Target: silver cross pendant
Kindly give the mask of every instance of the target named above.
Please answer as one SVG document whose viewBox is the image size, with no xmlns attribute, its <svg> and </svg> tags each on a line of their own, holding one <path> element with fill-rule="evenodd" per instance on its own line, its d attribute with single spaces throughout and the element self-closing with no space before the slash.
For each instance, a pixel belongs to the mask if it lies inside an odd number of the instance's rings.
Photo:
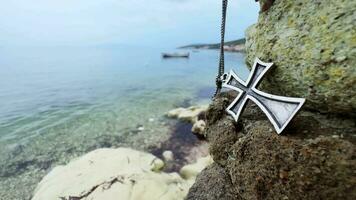
<svg viewBox="0 0 356 200">
<path fill-rule="evenodd" d="M 246 105 L 248 100 L 252 100 L 256 104 L 257 104 L 267 116 L 270 121 L 273 125 L 277 133 L 280 134 L 300 109 L 306 100 L 302 98 L 295 98 L 272 95 L 258 90 L 257 88 L 263 77 L 270 68 L 272 67 L 273 63 L 265 63 L 260 60 L 256 58 L 251 72 L 246 82 L 239 78 L 237 74 L 232 70 L 228 74 L 224 74 L 221 78 L 223 82 L 222 86 L 236 91 L 239 93 L 235 100 L 230 104 L 226 110 L 234 119 L 237 122 Z"/>
</svg>

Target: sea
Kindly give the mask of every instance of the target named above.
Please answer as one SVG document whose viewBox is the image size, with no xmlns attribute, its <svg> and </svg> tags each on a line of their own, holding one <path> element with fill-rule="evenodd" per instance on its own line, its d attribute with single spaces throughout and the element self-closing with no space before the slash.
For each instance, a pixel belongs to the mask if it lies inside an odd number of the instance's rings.
<svg viewBox="0 0 356 200">
<path fill-rule="evenodd" d="M 169 136 L 169 123 L 165 115 L 169 110 L 180 107 L 209 103 L 214 92 L 215 82 L 219 57 L 219 51 L 213 50 L 164 49 L 153 47 L 146 47 L 121 45 L 80 47 L 74 46 L 46 47 L 0 47 L 0 199 L 28 199 L 39 181 L 50 169 L 57 165 L 66 163 L 72 159 L 96 148 L 125 146 L 137 149 L 144 150 L 149 146 L 156 145 Z M 233 69 L 242 77 L 246 78 L 249 72 L 244 61 L 244 55 L 240 53 L 225 53 L 226 70 Z M 190 52 L 190 58 L 162 59 L 161 52 Z"/>
</svg>

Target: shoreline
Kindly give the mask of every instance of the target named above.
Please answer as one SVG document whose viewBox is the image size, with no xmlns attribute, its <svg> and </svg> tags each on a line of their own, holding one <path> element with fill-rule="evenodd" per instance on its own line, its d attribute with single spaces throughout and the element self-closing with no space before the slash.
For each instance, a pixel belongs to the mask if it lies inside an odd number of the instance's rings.
<svg viewBox="0 0 356 200">
<path fill-rule="evenodd" d="M 245 49 L 245 45 L 244 44 L 242 45 L 224 45 L 224 48 L 225 52 L 238 53 L 246 53 Z M 200 47 L 185 47 L 180 49 L 192 49 L 193 51 L 196 50 L 215 50 L 217 51 L 221 49 L 219 48 L 212 48 L 208 46 L 204 46 Z"/>
<path fill-rule="evenodd" d="M 198 136 L 191 132 L 193 125 L 187 122 L 183 122 L 178 120 L 172 129 L 171 135 L 169 139 L 154 147 L 148 150 L 148 152 L 163 160 L 164 160 L 163 152 L 167 151 L 171 151 L 173 154 L 173 159 L 168 165 L 164 167 L 163 172 L 178 172 L 185 165 L 190 164 L 194 162 L 201 157 L 204 157 L 208 155 L 208 143 L 203 139 L 199 139 Z"/>
<path fill-rule="evenodd" d="M 228 52 L 232 52 L 245 53 L 245 45 L 246 39 L 244 38 L 242 39 L 241 39 L 230 41 L 224 43 L 224 50 Z M 178 49 L 185 49 L 202 50 L 208 50 L 210 49 L 215 50 L 219 50 L 220 48 L 220 43 L 215 43 L 217 44 L 195 44 L 178 47 Z"/>
<path fill-rule="evenodd" d="M 213 163 L 212 159 L 208 152 L 208 143 L 192 133 L 193 124 L 205 118 L 206 106 L 192 106 L 188 108 L 177 108 L 168 112 L 167 117 L 176 119 L 171 121 L 170 137 L 149 150 L 141 151 L 131 148 L 120 147 L 118 148 L 99 148 L 73 159 L 65 165 L 60 165 L 55 167 L 41 179 L 33 193 L 31 199 L 35 200 L 39 200 L 44 198 L 51 199 L 59 196 L 63 199 L 69 200 L 73 198 L 80 199 L 89 197 L 92 199 L 102 199 L 103 197 L 115 200 L 117 196 L 112 194 L 117 193 L 128 198 L 132 196 L 140 196 L 139 200 L 153 197 L 157 197 L 168 200 L 175 199 L 183 199 L 187 194 L 190 188 L 195 182 L 196 177 L 204 168 Z M 165 152 L 172 152 L 168 156 Z M 58 184 L 65 182 L 67 184 Z"/>
<path fill-rule="evenodd" d="M 123 134 L 117 135 L 108 135 L 106 134 L 95 137 L 95 142 L 88 141 L 86 144 L 77 144 L 80 146 L 67 146 L 64 144 L 58 149 L 55 147 L 46 153 L 53 156 L 38 156 L 37 151 L 42 151 L 39 149 L 35 150 L 32 156 L 28 157 L 26 152 L 30 151 L 29 147 L 20 145 L 13 150 L 12 156 L 17 155 L 15 160 L 13 158 L 11 163 L 5 163 L 0 175 L 4 178 L 1 182 L 3 186 L 3 197 L 8 199 L 17 198 L 29 198 L 33 194 L 34 188 L 40 181 L 44 177 L 55 167 L 61 165 L 69 163 L 73 159 L 78 158 L 96 149 L 105 148 L 113 148 L 124 147 L 133 148 L 142 151 L 152 153 L 159 158 L 163 158 L 162 153 L 166 150 L 171 150 L 174 154 L 175 159 L 164 168 L 164 172 L 178 172 L 184 165 L 194 163 L 203 152 L 207 150 L 207 146 L 199 150 L 198 146 L 205 144 L 206 142 L 199 140 L 195 135 L 191 133 L 191 124 L 174 119 L 168 119 L 162 112 L 162 116 L 154 119 L 153 123 L 163 127 L 167 132 L 163 135 L 159 133 L 152 132 L 151 127 L 142 127 L 138 124 L 136 128 L 127 129 Z M 209 94 L 203 94 L 200 89 L 191 99 L 183 101 L 175 106 L 182 107 L 187 107 L 191 105 L 193 101 L 198 101 L 204 99 Z M 53 144 L 57 142 L 59 138 L 54 138 Z M 20 186 L 21 190 L 18 189 Z"/>
</svg>

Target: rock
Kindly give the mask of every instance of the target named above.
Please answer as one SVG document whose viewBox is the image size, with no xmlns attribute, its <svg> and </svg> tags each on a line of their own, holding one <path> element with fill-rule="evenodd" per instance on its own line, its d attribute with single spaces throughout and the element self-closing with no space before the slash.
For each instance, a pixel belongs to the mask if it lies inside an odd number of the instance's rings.
<svg viewBox="0 0 356 200">
<path fill-rule="evenodd" d="M 184 157 L 185 162 L 190 163 L 194 163 L 200 158 L 205 157 L 209 155 L 209 144 L 205 141 L 207 140 L 202 141 L 202 139 L 199 144 L 189 149 L 189 151 Z M 181 169 L 180 167 L 179 169 Z"/>
<path fill-rule="evenodd" d="M 179 108 L 169 111 L 167 114 L 168 117 L 175 118 L 185 121 L 186 121 L 193 124 L 194 123 L 198 120 L 199 115 L 200 115 L 206 111 L 208 107 L 208 105 L 204 105 L 200 106 L 192 106 L 188 108 Z"/>
<path fill-rule="evenodd" d="M 204 169 L 197 178 L 196 183 L 189 190 L 188 196 L 187 196 L 186 200 L 235 200 L 240 199 L 237 194 L 233 186 L 229 176 L 225 169 L 215 163 Z"/>
<path fill-rule="evenodd" d="M 232 101 L 234 97 L 233 93 L 223 93 L 213 102 L 207 112 L 207 122 L 206 133 L 210 146 L 210 153 L 218 166 L 210 167 L 198 176 L 197 180 L 188 195 L 188 199 L 214 199 L 214 195 L 221 197 L 215 199 L 301 199 L 305 200 L 324 199 L 356 199 L 356 178 L 354 173 L 356 169 L 356 141 L 355 137 L 356 127 L 353 119 L 328 116 L 307 111 L 301 111 L 281 135 L 275 133 L 272 125 L 258 107 L 249 103 L 238 124 L 233 123 L 232 118 L 225 113 L 226 104 Z M 343 134 L 343 138 L 334 136 Z M 218 181 L 211 180 L 210 176 Z M 222 194 L 226 192 L 226 197 Z"/>
<path fill-rule="evenodd" d="M 180 174 L 184 179 L 191 180 L 195 180 L 196 177 L 204 168 L 213 163 L 211 156 L 205 156 L 207 157 L 199 158 L 196 163 L 188 165 L 185 166 L 181 168 L 180 173 Z"/>
<path fill-rule="evenodd" d="M 161 160 L 150 154 L 124 148 L 117 149 L 99 149 L 91 152 L 77 159 L 72 161 L 67 166 L 59 166 L 55 168 L 47 175 L 42 180 L 38 185 L 34 193 L 32 200 L 72 199 L 101 200 L 138 200 L 165 199 L 170 200 L 179 199 L 183 199 L 186 195 L 191 183 L 182 179 L 178 174 L 174 173 L 169 174 L 160 172 L 164 164 Z"/>
<path fill-rule="evenodd" d="M 273 4 L 275 0 L 255 0 L 260 2 L 260 9 L 261 7 L 260 11 L 263 12 L 268 11 L 269 9 Z"/>
<path fill-rule="evenodd" d="M 258 23 L 249 28 L 246 32 L 246 62 L 251 66 L 256 56 L 266 62 L 271 62 L 275 63 L 275 69 L 262 81 L 261 90 L 274 94 L 295 97 L 303 97 L 307 99 L 306 108 L 326 113 L 335 113 L 356 116 L 356 102 L 356 45 L 355 40 L 356 30 L 354 26 L 356 1 L 350 0 L 320 1 L 298 0 L 280 0 L 276 1 L 264 0 L 263 5 L 274 2 L 267 6 L 269 11 L 260 13 Z"/>
<path fill-rule="evenodd" d="M 164 151 L 162 154 L 163 157 L 166 162 L 168 161 L 172 161 L 174 158 L 173 152 L 171 151 Z"/>
<path fill-rule="evenodd" d="M 192 130 L 193 133 L 201 135 L 204 135 L 204 132 L 206 124 L 204 120 L 200 120 L 196 121 L 193 125 Z"/>
</svg>

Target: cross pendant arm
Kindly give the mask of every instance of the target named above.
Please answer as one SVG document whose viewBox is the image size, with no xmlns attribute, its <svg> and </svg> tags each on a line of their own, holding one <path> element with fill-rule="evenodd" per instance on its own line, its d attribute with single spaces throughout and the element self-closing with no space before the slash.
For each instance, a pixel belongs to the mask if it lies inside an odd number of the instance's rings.
<svg viewBox="0 0 356 200">
<path fill-rule="evenodd" d="M 296 98 L 279 96 L 266 93 L 258 90 L 257 88 L 263 77 L 270 68 L 272 67 L 273 63 L 265 63 L 256 58 L 254 65 L 250 74 L 247 81 L 243 81 L 235 72 L 231 70 L 228 74 L 224 76 L 223 87 L 231 89 L 237 91 L 238 95 L 232 103 L 228 107 L 226 110 L 234 119 L 236 121 L 238 121 L 239 117 L 243 111 L 246 105 L 248 100 L 251 100 L 260 107 L 260 108 L 267 116 L 273 125 L 277 133 L 280 134 L 300 109 L 306 100 L 302 98 Z"/>
</svg>

